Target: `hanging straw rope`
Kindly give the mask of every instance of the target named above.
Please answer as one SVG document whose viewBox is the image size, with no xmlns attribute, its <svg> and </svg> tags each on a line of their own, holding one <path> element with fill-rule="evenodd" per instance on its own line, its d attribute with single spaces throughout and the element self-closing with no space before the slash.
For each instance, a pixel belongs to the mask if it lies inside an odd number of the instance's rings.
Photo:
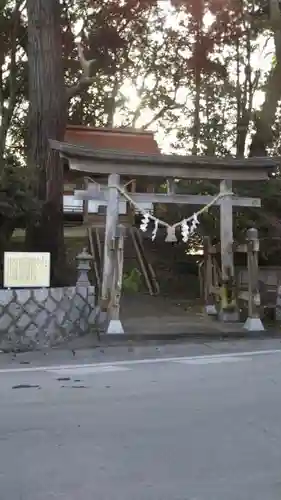
<svg viewBox="0 0 281 500">
<path fill-rule="evenodd" d="M 168 228 L 175 228 L 182 225 L 183 223 L 187 223 L 191 221 L 195 218 L 197 218 L 201 215 L 206 212 L 220 199 L 227 196 L 233 196 L 233 192 L 226 192 L 217 194 L 208 204 L 203 207 L 198 211 L 191 216 L 187 218 L 185 218 L 178 222 L 172 225 L 168 224 L 168 223 L 157 218 L 144 210 L 129 196 L 128 192 L 119 186 L 112 185 L 108 187 L 113 187 L 117 189 L 122 196 L 132 205 L 144 216 L 148 217 L 156 223 L 160 224 Z"/>
<path fill-rule="evenodd" d="M 143 220 L 139 228 L 144 232 L 146 232 L 150 219 L 155 225 L 152 234 L 152 240 L 155 240 L 159 225 L 161 225 L 167 228 L 167 234 L 166 241 L 177 241 L 175 232 L 177 227 L 181 227 L 182 237 L 183 241 L 186 243 L 189 237 L 195 230 L 199 223 L 198 218 L 201 215 L 206 212 L 220 199 L 227 196 L 234 196 L 232 191 L 217 194 L 209 203 L 187 218 L 185 218 L 178 222 L 172 225 L 152 215 L 137 204 L 128 193 L 125 188 L 130 183 L 127 183 L 123 188 L 117 185 L 109 185 L 108 188 L 114 188 L 137 210 L 143 215 Z M 100 188 L 100 184 L 89 177 L 85 177 L 85 179 L 89 180 L 95 184 Z M 191 223 L 190 227 L 187 225 Z"/>
</svg>

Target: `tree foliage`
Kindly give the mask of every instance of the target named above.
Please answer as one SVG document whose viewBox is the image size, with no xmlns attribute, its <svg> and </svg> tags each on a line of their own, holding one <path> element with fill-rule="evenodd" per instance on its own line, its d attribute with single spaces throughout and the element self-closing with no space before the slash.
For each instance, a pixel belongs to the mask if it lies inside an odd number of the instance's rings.
<svg viewBox="0 0 281 500">
<path fill-rule="evenodd" d="M 250 0 L 173 0 L 169 2 L 126 0 L 60 0 L 61 10 L 60 22 L 62 38 L 62 60 L 68 103 L 68 119 L 70 123 L 100 126 L 129 126 L 155 130 L 164 151 L 217 155 L 255 155 L 276 154 L 280 152 L 281 42 L 280 6 L 277 0 L 254 2 Z M 25 150 L 26 120 L 28 105 L 27 54 L 27 20 L 24 0 L 1 0 L 0 10 L 0 158 L 4 169 L 6 158 L 13 159 L 15 171 L 19 171 L 18 164 L 25 166 Z M 237 228 L 242 229 L 255 222 L 265 235 L 268 226 L 272 235 L 281 234 L 279 223 L 279 179 L 255 187 L 239 186 L 239 192 L 263 197 L 263 210 L 237 214 Z M 181 189 L 201 193 L 215 192 L 217 185 L 201 183 L 182 183 Z M 90 60 L 89 73 L 86 77 L 78 57 L 76 39 L 81 41 L 86 59 Z M 217 225 L 211 216 L 206 222 L 206 231 L 216 231 Z"/>
</svg>

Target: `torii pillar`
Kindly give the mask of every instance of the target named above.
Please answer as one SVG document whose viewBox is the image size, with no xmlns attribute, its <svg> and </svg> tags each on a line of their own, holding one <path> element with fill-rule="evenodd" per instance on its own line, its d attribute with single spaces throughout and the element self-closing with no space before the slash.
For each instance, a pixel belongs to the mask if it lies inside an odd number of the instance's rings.
<svg viewBox="0 0 281 500">
<path fill-rule="evenodd" d="M 101 301 L 100 322 L 108 321 L 107 334 L 124 334 L 124 330 L 119 317 L 119 302 L 117 307 L 113 304 L 111 302 L 115 296 L 115 289 L 118 284 L 120 277 L 116 275 L 116 258 L 118 261 L 119 248 L 116 247 L 117 241 L 117 230 L 119 215 L 119 193 L 117 188 L 120 184 L 120 175 L 116 174 L 110 174 L 108 177 L 108 201 L 106 211 L 106 223 L 105 230 L 104 253 L 101 293 Z M 118 272 L 123 272 L 123 263 Z M 120 301 L 120 295 L 117 300 Z M 124 250 L 121 247 L 121 252 Z"/>
<path fill-rule="evenodd" d="M 228 180 L 222 180 L 220 183 L 220 192 L 224 195 L 221 200 L 220 209 L 220 230 L 221 252 L 221 267 L 222 277 L 221 294 L 219 319 L 226 322 L 233 321 L 239 321 L 239 311 L 237 303 L 235 281 L 233 247 L 233 205 L 231 191 L 232 193 L 232 181 Z"/>
</svg>

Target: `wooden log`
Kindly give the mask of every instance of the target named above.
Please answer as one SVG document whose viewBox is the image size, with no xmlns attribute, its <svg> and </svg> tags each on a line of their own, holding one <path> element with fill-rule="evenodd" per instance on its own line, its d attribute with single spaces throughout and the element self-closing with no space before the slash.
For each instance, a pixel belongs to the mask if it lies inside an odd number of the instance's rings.
<svg viewBox="0 0 281 500">
<path fill-rule="evenodd" d="M 99 255 L 97 255 L 95 246 L 93 240 L 93 232 L 92 228 L 87 228 L 88 240 L 89 242 L 90 252 L 93 257 L 92 263 L 93 263 L 94 272 L 97 286 L 99 291 L 100 291 L 100 278 L 99 259 Z"/>
<path fill-rule="evenodd" d="M 147 267 L 150 277 L 150 282 L 153 288 L 153 295 L 158 295 L 160 292 L 160 287 L 155 274 L 153 267 L 150 262 L 146 258 L 145 251 L 143 243 L 142 235 L 138 229 L 135 229 L 134 233 L 135 239 L 143 257 L 143 261 L 145 258 L 145 264 Z"/>
<path fill-rule="evenodd" d="M 130 228 L 130 234 L 137 257 L 138 262 L 140 266 L 144 279 L 150 295 L 152 296 L 154 295 L 152 286 L 148 275 L 146 269 L 142 256 L 136 237 L 136 232 L 135 234 L 134 228 Z"/>
</svg>

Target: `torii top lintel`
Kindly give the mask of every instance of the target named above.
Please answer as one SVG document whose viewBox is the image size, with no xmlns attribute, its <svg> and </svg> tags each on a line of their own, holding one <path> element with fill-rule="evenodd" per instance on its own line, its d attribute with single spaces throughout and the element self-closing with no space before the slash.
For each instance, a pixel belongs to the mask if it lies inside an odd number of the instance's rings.
<svg viewBox="0 0 281 500">
<path fill-rule="evenodd" d="M 254 181 L 265 180 L 272 176 L 281 164 L 281 157 L 262 157 L 240 158 L 226 157 L 222 158 L 203 156 L 190 156 L 155 154 L 150 155 L 130 153 L 122 151 L 93 149 L 88 147 L 50 140 L 51 149 L 58 151 L 62 157 L 68 161 L 70 170 L 94 174 L 108 175 L 114 173 L 130 177 L 140 176 L 168 178 L 193 179 L 221 179 L 238 181 L 249 180 Z"/>
</svg>

